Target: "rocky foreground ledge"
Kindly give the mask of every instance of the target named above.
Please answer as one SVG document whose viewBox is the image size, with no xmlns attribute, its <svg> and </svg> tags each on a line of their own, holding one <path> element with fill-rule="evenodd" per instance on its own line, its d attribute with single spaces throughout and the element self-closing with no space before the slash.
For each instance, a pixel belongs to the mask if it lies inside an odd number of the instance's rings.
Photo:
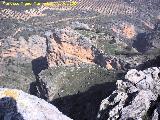
<svg viewBox="0 0 160 120">
<path fill-rule="evenodd" d="M 64 115 L 54 106 L 48 103 L 44 100 L 39 98 L 32 95 L 30 95 L 20 90 L 12 89 L 0 88 L 0 120 L 71 120 L 71 119 Z"/>
<path fill-rule="evenodd" d="M 117 80 L 117 88 L 110 96 L 103 100 L 100 106 L 100 109 L 98 113 L 97 119 L 100 120 L 155 120 L 159 120 L 160 118 L 160 67 L 153 67 L 142 71 L 138 71 L 135 69 L 128 71 L 126 75 L 124 80 Z M 42 99 L 39 98 L 32 95 L 30 95 L 20 90 L 14 89 L 0 88 L 0 119 L 9 120 L 13 119 L 20 120 L 71 120 L 71 119 L 61 113 L 56 107 Z"/>
<path fill-rule="evenodd" d="M 116 119 L 123 120 L 159 120 L 160 118 L 160 68 L 154 67 L 141 71 L 137 71 L 136 69 L 129 70 L 125 76 L 125 80 L 117 80 L 117 90 L 114 91 L 110 96 L 103 100 L 100 106 L 100 110 L 98 115 L 98 119 L 101 120 L 118 120 Z"/>
</svg>

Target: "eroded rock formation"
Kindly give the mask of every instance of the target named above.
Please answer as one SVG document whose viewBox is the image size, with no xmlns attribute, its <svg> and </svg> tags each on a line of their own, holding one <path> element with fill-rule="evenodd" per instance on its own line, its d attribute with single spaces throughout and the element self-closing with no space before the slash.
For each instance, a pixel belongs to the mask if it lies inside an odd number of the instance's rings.
<svg viewBox="0 0 160 120">
<path fill-rule="evenodd" d="M 136 31 L 135 26 L 128 23 L 120 23 L 122 24 L 112 27 L 112 30 L 118 34 L 121 35 L 126 38 L 131 39 L 136 36 L 137 32 Z"/>
<path fill-rule="evenodd" d="M 9 120 L 13 119 L 18 120 L 40 120 L 71 120 L 71 119 L 64 115 L 54 106 L 48 103 L 42 99 L 36 97 L 32 95 L 30 95 L 20 90 L 14 89 L 0 88 L 0 118 L 4 120 Z"/>
<path fill-rule="evenodd" d="M 102 101 L 99 112 L 98 117 L 100 120 L 104 120 L 109 119 L 107 120 L 114 119 L 126 120 L 129 119 L 140 120 L 147 119 L 158 120 L 159 118 L 160 110 L 159 112 L 160 99 L 159 101 L 160 93 L 160 68 L 154 67 L 141 71 L 137 71 L 136 69 L 129 70 L 125 76 L 125 80 L 117 80 L 117 90 L 116 90 L 108 97 Z"/>
<path fill-rule="evenodd" d="M 42 56 L 44 57 L 46 54 L 46 50 L 47 46 L 46 43 L 46 39 L 43 37 L 41 37 L 37 35 L 33 35 L 31 36 L 27 39 L 26 39 L 23 37 L 22 36 L 17 39 L 11 37 L 5 38 L 7 39 L 2 39 L 2 57 L 4 58 L 11 57 L 18 58 L 18 60 L 25 63 L 25 62 L 28 63 L 26 62 L 31 62 L 31 60 L 35 59 Z"/>
<path fill-rule="evenodd" d="M 91 30 L 91 29 L 88 25 L 88 24 L 81 23 L 77 21 L 76 22 L 72 22 L 71 26 L 73 29 L 84 30 Z"/>
<path fill-rule="evenodd" d="M 48 52 L 47 57 L 48 59 L 49 67 L 58 66 L 56 65 L 61 65 L 78 64 L 83 62 L 86 63 L 91 63 L 95 62 L 93 60 L 94 58 L 92 50 L 91 51 L 92 44 L 90 40 L 90 39 L 87 38 L 82 36 L 75 31 L 68 27 L 67 28 L 61 29 L 55 29 L 54 33 L 48 34 L 46 35 L 50 35 L 47 37 L 48 41 Z"/>
</svg>

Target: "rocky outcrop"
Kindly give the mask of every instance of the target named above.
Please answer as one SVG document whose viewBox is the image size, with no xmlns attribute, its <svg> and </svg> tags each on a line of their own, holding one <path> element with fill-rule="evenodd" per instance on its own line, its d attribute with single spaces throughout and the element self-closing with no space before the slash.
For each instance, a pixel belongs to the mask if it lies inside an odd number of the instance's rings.
<svg viewBox="0 0 160 120">
<path fill-rule="evenodd" d="M 39 35 L 32 35 L 27 38 L 25 38 L 21 36 L 18 38 L 17 39 L 10 36 L 5 39 L 1 39 L 1 58 L 2 56 L 1 63 L 0 84 L 0 86 L 12 88 L 21 89 L 26 92 L 28 92 L 30 83 L 34 81 L 35 79 L 34 72 L 32 72 L 32 71 L 34 67 L 32 64 L 32 61 L 40 57 L 45 57 L 46 53 L 46 47 L 47 49 L 46 40 L 44 37 L 40 37 Z"/>
<path fill-rule="evenodd" d="M 41 37 L 37 35 L 33 35 L 31 36 L 27 39 L 25 39 L 25 38 L 21 36 L 17 39 L 11 37 L 5 38 L 7 39 L 2 39 L 2 56 L 3 58 L 12 57 L 19 59 L 19 61 L 26 63 L 28 63 L 32 61 L 32 60 L 37 58 L 41 56 L 43 56 L 43 58 L 46 54 L 46 47 L 47 47 L 46 43 L 46 39 L 43 37 Z"/>
<path fill-rule="evenodd" d="M 55 29 L 55 31 L 53 33 L 49 34 L 46 33 L 46 35 L 48 39 L 48 52 L 47 57 L 49 65 L 49 67 L 58 66 L 56 65 L 61 65 L 78 64 L 83 62 L 86 63 L 93 63 L 93 61 L 94 57 L 93 57 L 91 48 L 92 46 L 90 39 L 87 38 L 82 36 L 72 29 L 68 27 L 69 28 L 59 29 Z"/>
<path fill-rule="evenodd" d="M 69 27 L 65 27 L 67 28 L 60 29 L 56 29 L 52 32 L 53 31 L 47 31 L 45 34 L 45 35 L 47 39 L 47 59 L 49 67 L 52 67 L 64 65 L 73 65 L 77 66 L 82 63 L 96 64 L 108 69 L 123 69 L 123 67 L 128 63 L 122 62 L 122 61 L 115 58 L 116 57 L 111 57 L 107 55 L 101 50 L 95 47 L 93 41 L 90 39 L 86 37 L 85 37 L 76 31 Z"/>
<path fill-rule="evenodd" d="M 119 36 L 119 34 L 126 38 L 131 39 L 136 36 L 137 33 L 134 25 L 127 23 L 121 23 L 120 25 L 114 26 L 112 28 L 113 32 L 116 32 Z"/>
<path fill-rule="evenodd" d="M 0 118 L 4 120 L 9 120 L 13 119 L 17 120 L 71 120 L 71 119 L 64 115 L 54 106 L 48 103 L 42 99 L 36 97 L 28 94 L 20 90 L 14 89 L 0 88 Z"/>
<path fill-rule="evenodd" d="M 81 23 L 77 21 L 76 22 L 72 22 L 71 26 L 73 29 L 84 30 L 91 30 L 91 29 L 87 24 Z"/>
<path fill-rule="evenodd" d="M 54 32 L 47 32 L 46 31 L 45 36 L 47 36 L 47 40 L 46 38 L 35 35 L 30 36 L 27 40 L 22 37 L 22 36 L 17 39 L 16 39 L 9 37 L 7 39 L 3 39 L 2 42 L 2 56 L 4 60 L 4 58 L 13 57 L 18 59 L 18 61 L 26 63 L 30 63 L 31 61 L 40 57 L 47 57 L 47 60 L 49 64 L 49 67 L 61 65 L 77 64 L 82 62 L 89 63 L 94 63 L 93 59 L 94 59 L 93 53 L 91 49 L 92 45 L 90 39 L 84 37 L 72 29 L 70 28 L 65 28 L 63 29 L 57 29 L 56 28 Z"/>
<path fill-rule="evenodd" d="M 158 120 L 160 113 L 159 109 L 160 99 L 159 101 L 160 93 L 160 68 L 154 67 L 141 71 L 137 71 L 136 69 L 129 70 L 125 76 L 125 80 L 117 80 L 117 90 L 114 91 L 110 96 L 103 100 L 101 104 L 100 109 L 98 116 L 98 119 L 103 120 L 109 119 L 107 120 L 114 119 L 126 120 L 130 119 L 139 120 L 147 119 Z"/>
<path fill-rule="evenodd" d="M 90 29 L 88 25 L 83 23 L 77 22 L 73 22 L 71 26 L 73 28 L 67 27 L 65 27 L 61 29 L 57 28 L 51 31 L 46 31 L 44 35 L 43 33 L 41 36 L 37 35 L 33 35 L 26 37 L 21 36 L 17 38 L 9 37 L 6 38 L 1 40 L 2 52 L 2 58 L 3 64 L 8 64 L 10 61 L 13 62 L 12 58 L 14 58 L 14 62 L 15 66 L 21 63 L 30 63 L 34 60 L 39 58 L 42 57 L 47 59 L 48 67 L 52 67 L 64 65 L 74 65 L 76 66 L 82 63 L 97 64 L 108 69 L 121 68 L 120 63 L 117 62 L 118 65 L 111 65 L 115 63 L 108 55 L 105 55 L 103 51 L 94 46 L 94 41 L 87 37 L 86 37 L 79 33 L 75 30 L 73 29 L 79 29 L 88 30 Z M 44 36 L 46 37 L 41 37 Z"/>
</svg>

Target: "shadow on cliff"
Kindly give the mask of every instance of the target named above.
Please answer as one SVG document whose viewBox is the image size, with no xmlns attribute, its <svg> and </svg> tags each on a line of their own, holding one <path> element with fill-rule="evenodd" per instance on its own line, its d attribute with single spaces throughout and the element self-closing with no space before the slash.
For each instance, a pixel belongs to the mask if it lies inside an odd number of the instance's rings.
<svg viewBox="0 0 160 120">
<path fill-rule="evenodd" d="M 38 74 L 43 70 L 47 69 L 48 68 L 48 64 L 47 59 L 46 57 L 41 57 L 37 58 L 33 60 L 32 61 L 32 70 L 35 76 L 36 80 L 37 81 L 32 82 L 30 85 L 29 91 L 30 93 L 31 94 L 43 99 L 46 100 L 48 99 L 48 91 L 46 87 L 46 84 L 42 81 L 44 80 L 39 79 L 39 78 Z"/>
<path fill-rule="evenodd" d="M 159 44 L 159 40 L 160 28 L 160 21 L 156 21 L 158 22 L 154 25 L 155 27 L 155 28 L 149 32 L 139 33 L 136 37 L 136 38 L 133 42 L 132 46 L 135 48 L 136 48 L 137 51 L 141 53 L 145 53 L 146 52 L 152 48 L 155 48 L 154 44 L 157 43 L 155 44 Z"/>
<path fill-rule="evenodd" d="M 18 112 L 17 108 L 17 104 L 15 100 L 13 98 L 9 97 L 3 97 L 5 98 L 1 98 L 0 101 L 0 120 L 24 120 L 23 116 Z"/>
<path fill-rule="evenodd" d="M 93 60 L 95 64 L 100 65 L 100 66 L 105 68 L 106 66 L 106 56 L 105 58 L 104 53 L 100 52 L 95 46 L 92 46 L 91 49 L 93 51 L 94 55 L 94 60 Z"/>
<path fill-rule="evenodd" d="M 158 56 L 154 59 L 149 60 L 141 64 L 136 67 L 137 70 L 144 70 L 151 67 L 160 67 L 160 55 Z"/>
<path fill-rule="evenodd" d="M 35 76 L 39 76 L 37 75 L 43 70 L 47 69 L 48 68 L 48 64 L 47 59 L 46 57 L 38 57 L 40 58 L 35 58 L 37 59 L 32 60 L 32 70 Z"/>
<path fill-rule="evenodd" d="M 67 96 L 55 99 L 56 100 L 51 101 L 51 104 L 55 105 L 62 113 L 75 120 L 96 120 L 97 112 L 98 114 L 99 107 L 103 99 L 104 99 L 110 95 L 116 88 L 116 86 L 115 82 L 110 82 L 102 84 L 93 86 L 90 88 L 85 92 Z"/>
<path fill-rule="evenodd" d="M 137 49 L 138 52 L 144 53 L 152 47 L 153 47 L 151 41 L 150 43 L 148 36 L 150 35 L 146 33 L 139 33 L 136 38 L 137 39 L 133 42 L 132 46 Z"/>
</svg>

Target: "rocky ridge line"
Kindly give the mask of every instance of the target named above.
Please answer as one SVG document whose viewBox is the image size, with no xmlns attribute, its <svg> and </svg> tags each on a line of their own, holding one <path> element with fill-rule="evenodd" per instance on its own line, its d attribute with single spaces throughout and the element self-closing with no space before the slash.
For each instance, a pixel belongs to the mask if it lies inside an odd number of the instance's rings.
<svg viewBox="0 0 160 120">
<path fill-rule="evenodd" d="M 99 50 L 95 47 L 93 42 L 88 38 L 83 36 L 79 33 L 77 32 L 73 29 L 69 27 L 67 27 L 60 29 L 56 28 L 52 31 L 46 31 L 43 37 L 38 35 L 32 35 L 27 39 L 22 36 L 21 35 L 18 39 L 10 37 L 1 40 L 2 42 L 2 56 L 4 60 L 9 58 L 9 57 L 14 58 L 18 58 L 18 62 L 21 63 L 30 63 L 31 61 L 36 59 L 42 57 L 47 59 L 48 66 L 51 67 L 62 65 L 77 65 L 81 63 L 88 63 L 93 64 L 95 63 L 103 67 L 110 69 L 121 67 L 123 67 L 123 64 L 119 64 L 119 67 L 118 64 L 115 60 L 110 60 L 113 59 L 108 56 L 104 55 L 103 51 Z M 77 26 L 81 28 L 82 29 L 86 29 L 83 27 L 85 24 L 82 26 Z M 117 64 L 114 68 L 111 64 Z M 7 60 L 6 61 L 7 64 Z"/>
</svg>

